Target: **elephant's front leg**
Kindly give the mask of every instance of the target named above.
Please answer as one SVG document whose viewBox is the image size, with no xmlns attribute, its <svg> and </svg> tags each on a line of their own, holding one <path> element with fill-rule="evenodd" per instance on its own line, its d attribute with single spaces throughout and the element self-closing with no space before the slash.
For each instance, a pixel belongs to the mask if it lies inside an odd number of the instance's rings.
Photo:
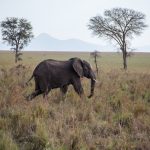
<svg viewBox="0 0 150 150">
<path fill-rule="evenodd" d="M 62 100 L 65 100 L 67 91 L 68 89 L 68 85 L 64 85 L 66 86 L 62 86 L 60 89 L 60 90 L 62 93 Z"/>
<path fill-rule="evenodd" d="M 80 78 L 78 78 L 73 81 L 73 86 L 77 94 L 81 97 L 85 96 L 84 95 L 84 91 L 81 84 Z"/>
</svg>

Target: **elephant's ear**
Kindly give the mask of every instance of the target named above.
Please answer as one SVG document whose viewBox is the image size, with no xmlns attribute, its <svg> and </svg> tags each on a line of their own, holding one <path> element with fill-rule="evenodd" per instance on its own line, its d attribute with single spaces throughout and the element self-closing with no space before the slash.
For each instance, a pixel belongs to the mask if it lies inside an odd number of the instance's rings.
<svg viewBox="0 0 150 150">
<path fill-rule="evenodd" d="M 74 70 L 78 75 L 79 77 L 83 77 L 83 73 L 82 60 L 78 59 L 76 59 L 74 60 L 72 65 Z"/>
</svg>

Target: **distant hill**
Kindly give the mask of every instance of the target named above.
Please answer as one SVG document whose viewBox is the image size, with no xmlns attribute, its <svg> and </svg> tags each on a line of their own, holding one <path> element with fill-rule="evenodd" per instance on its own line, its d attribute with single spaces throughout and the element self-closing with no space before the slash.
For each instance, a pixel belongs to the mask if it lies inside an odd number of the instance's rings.
<svg viewBox="0 0 150 150">
<path fill-rule="evenodd" d="M 43 33 L 41 34 L 34 39 L 32 41 L 28 47 L 25 49 L 30 50 L 42 50 L 46 51 L 50 50 L 63 51 L 88 51 L 99 50 L 103 48 L 102 46 L 86 42 L 82 41 L 78 39 L 59 40 L 59 39 L 54 38 L 47 34 Z"/>
<path fill-rule="evenodd" d="M 101 51 L 113 51 L 113 48 L 110 46 L 104 46 L 98 45 L 91 43 L 87 42 L 77 39 L 60 40 L 53 37 L 45 33 L 43 33 L 38 36 L 34 38 L 24 50 L 37 51 L 92 51 L 96 50 Z M 10 46 L 4 45 L 1 41 L 0 44 L 0 50 L 9 50 L 10 48 Z"/>
<path fill-rule="evenodd" d="M 97 50 L 103 52 L 108 51 L 112 52 L 116 52 L 117 50 L 112 46 L 108 44 L 107 46 L 104 46 L 91 43 L 83 41 L 78 39 L 74 39 L 62 40 L 55 38 L 45 33 L 43 33 L 38 36 L 34 38 L 24 50 L 39 51 L 92 51 Z M 148 46 L 144 46 L 136 48 L 135 52 L 150 52 L 150 45 L 146 45 Z M 4 45 L 4 44 L 0 42 L 0 50 L 9 50 L 10 48 L 10 46 Z"/>
<path fill-rule="evenodd" d="M 106 47 L 104 48 L 103 46 L 90 43 L 77 39 L 60 40 L 53 37 L 45 33 L 43 33 L 33 39 L 25 49 L 25 50 L 40 51 L 91 51 L 98 50 L 100 51 L 104 49 L 107 50 L 108 47 Z M 0 44 L 0 50 L 6 50 L 10 49 L 10 46 L 4 45 L 1 41 Z M 111 50 L 110 46 L 109 49 L 110 50 Z"/>
</svg>

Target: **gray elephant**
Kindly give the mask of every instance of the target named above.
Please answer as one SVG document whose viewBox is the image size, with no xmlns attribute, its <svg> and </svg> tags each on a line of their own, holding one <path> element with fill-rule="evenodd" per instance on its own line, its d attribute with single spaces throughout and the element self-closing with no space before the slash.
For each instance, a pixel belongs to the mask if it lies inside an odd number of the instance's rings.
<svg viewBox="0 0 150 150">
<path fill-rule="evenodd" d="M 26 98 L 29 100 L 30 100 L 39 95 L 39 94 L 43 94 L 44 95 L 42 96 L 47 98 L 47 96 L 51 89 L 58 88 L 65 94 L 67 91 L 68 87 L 70 84 L 73 85 L 74 89 L 76 92 L 80 97 L 82 96 L 84 92 L 82 87 L 80 79 L 83 77 L 85 77 L 91 79 L 91 92 L 89 96 L 87 97 L 91 98 L 92 97 L 94 93 L 94 89 L 96 80 L 96 77 L 90 65 L 87 61 L 79 59 L 80 58 L 72 58 L 66 61 L 59 61 L 50 59 L 42 61 L 42 62 L 38 64 L 34 71 L 32 76 L 27 83 L 34 77 L 35 81 L 35 91 Z"/>
</svg>

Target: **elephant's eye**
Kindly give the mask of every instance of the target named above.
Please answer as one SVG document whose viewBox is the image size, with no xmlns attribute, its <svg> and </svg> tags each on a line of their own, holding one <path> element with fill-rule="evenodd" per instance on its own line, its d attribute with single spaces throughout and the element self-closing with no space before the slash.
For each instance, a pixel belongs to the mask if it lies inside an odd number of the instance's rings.
<svg viewBox="0 0 150 150">
<path fill-rule="evenodd" d="M 88 67 L 84 67 L 86 68 L 84 69 L 86 74 L 88 75 L 89 74 L 89 70 Z"/>
</svg>

